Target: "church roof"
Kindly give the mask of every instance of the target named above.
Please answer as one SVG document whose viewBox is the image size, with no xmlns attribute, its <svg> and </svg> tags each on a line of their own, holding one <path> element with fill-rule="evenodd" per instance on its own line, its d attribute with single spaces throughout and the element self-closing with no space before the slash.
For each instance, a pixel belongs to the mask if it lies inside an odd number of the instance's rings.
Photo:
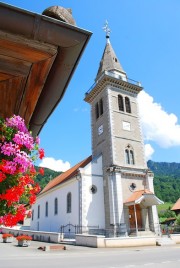
<svg viewBox="0 0 180 268">
<path fill-rule="evenodd" d="M 180 210 L 180 197 L 171 209 L 172 210 Z"/>
<path fill-rule="evenodd" d="M 89 156 L 89 157 L 83 160 L 65 172 L 56 177 L 48 183 L 45 187 L 40 193 L 41 194 L 46 192 L 60 184 L 72 178 L 78 174 L 79 172 L 79 168 L 83 168 L 84 167 L 89 163 L 91 162 L 92 158 L 92 156 Z"/>
<path fill-rule="evenodd" d="M 101 59 L 99 67 L 95 81 L 96 80 L 101 76 L 101 74 L 105 71 L 113 71 L 115 70 L 120 72 L 124 74 L 126 74 L 121 65 L 114 51 L 110 42 L 109 37 L 106 37 L 107 39 L 106 45 L 103 54 L 102 59 Z"/>
</svg>

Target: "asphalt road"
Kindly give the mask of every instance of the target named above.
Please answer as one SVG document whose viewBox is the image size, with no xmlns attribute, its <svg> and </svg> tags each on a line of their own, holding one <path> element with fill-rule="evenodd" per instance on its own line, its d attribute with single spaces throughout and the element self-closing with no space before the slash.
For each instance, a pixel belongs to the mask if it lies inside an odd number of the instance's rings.
<svg viewBox="0 0 180 268">
<path fill-rule="evenodd" d="M 28 268 L 32 267 L 45 268 L 49 267 L 56 268 L 65 268 L 67 267 L 80 268 L 134 268 L 149 267 L 156 268 L 176 268 L 180 267 L 180 245 L 165 247 L 153 247 L 129 248 L 101 249 L 81 247 L 71 246 L 67 246 L 67 250 L 45 251 L 38 250 L 38 247 L 46 245 L 44 243 L 32 241 L 30 247 L 18 247 L 16 241 L 13 243 L 4 243 L 0 242 L 0 268 Z"/>
</svg>

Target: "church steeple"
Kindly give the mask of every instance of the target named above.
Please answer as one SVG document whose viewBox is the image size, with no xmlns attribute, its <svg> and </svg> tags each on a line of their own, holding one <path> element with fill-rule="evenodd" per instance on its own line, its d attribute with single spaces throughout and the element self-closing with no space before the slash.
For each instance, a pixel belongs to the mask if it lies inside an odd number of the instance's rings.
<svg viewBox="0 0 180 268">
<path fill-rule="evenodd" d="M 121 65 L 114 51 L 110 42 L 110 30 L 108 26 L 108 22 L 106 20 L 106 23 L 104 27 L 103 28 L 106 33 L 106 45 L 103 54 L 96 77 L 95 81 L 97 81 L 104 71 L 108 71 L 122 74 L 123 77 L 126 77 L 126 74 Z"/>
</svg>

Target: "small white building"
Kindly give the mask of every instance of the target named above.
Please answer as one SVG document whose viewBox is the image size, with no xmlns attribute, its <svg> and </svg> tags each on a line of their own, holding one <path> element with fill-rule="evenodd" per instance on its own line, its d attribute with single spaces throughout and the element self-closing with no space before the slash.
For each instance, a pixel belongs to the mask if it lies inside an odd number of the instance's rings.
<svg viewBox="0 0 180 268">
<path fill-rule="evenodd" d="M 32 214 L 31 229 L 36 230 L 69 233 L 85 231 L 98 234 L 104 234 L 107 236 L 119 236 L 146 231 L 150 231 L 158 233 L 159 227 L 159 222 L 157 212 L 156 205 L 164 203 L 154 195 L 153 178 L 153 174 L 147 167 L 144 152 L 144 146 L 138 110 L 137 96 L 143 88 L 139 83 L 128 79 L 126 73 L 123 69 L 111 45 L 107 31 L 107 41 L 94 84 L 90 91 L 86 93 L 85 99 L 91 106 L 92 146 L 92 157 L 87 158 L 56 178 L 49 182 L 39 195 L 36 203 L 32 208 Z"/>
</svg>

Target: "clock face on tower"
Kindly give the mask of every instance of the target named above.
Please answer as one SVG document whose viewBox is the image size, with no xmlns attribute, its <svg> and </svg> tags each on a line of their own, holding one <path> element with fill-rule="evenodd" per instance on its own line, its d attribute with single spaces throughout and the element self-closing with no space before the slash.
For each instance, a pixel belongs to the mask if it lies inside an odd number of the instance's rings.
<svg viewBox="0 0 180 268">
<path fill-rule="evenodd" d="M 131 126 L 129 122 L 123 121 L 123 129 L 129 131 L 131 130 Z"/>
<path fill-rule="evenodd" d="M 101 135 L 103 132 L 103 125 L 102 125 L 98 127 L 98 135 Z"/>
</svg>

